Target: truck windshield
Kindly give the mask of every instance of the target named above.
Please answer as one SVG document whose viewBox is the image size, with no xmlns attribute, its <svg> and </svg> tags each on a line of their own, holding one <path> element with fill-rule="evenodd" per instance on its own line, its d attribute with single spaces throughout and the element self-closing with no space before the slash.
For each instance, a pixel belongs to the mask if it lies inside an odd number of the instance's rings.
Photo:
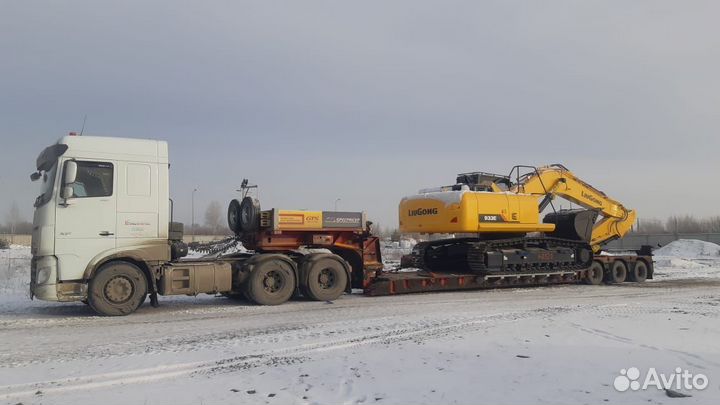
<svg viewBox="0 0 720 405">
<path fill-rule="evenodd" d="M 39 207 L 45 204 L 50 201 L 52 196 L 55 180 L 57 169 L 57 161 L 47 170 L 42 172 L 41 190 L 41 194 L 35 199 L 34 207 Z"/>
</svg>

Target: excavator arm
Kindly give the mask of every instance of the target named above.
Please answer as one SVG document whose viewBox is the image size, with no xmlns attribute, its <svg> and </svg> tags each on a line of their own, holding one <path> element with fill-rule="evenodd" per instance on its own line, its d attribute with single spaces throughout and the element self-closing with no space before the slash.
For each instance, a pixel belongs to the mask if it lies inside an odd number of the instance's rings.
<svg viewBox="0 0 720 405">
<path fill-rule="evenodd" d="M 556 164 L 537 168 L 526 174 L 518 177 L 518 181 L 513 185 L 509 191 L 517 193 L 536 195 L 545 197 L 540 205 L 541 212 L 556 195 L 562 197 L 586 209 L 596 210 L 603 218 L 594 225 L 590 242 L 594 251 L 599 251 L 602 244 L 622 237 L 631 230 L 636 218 L 636 212 L 626 208 L 619 202 L 609 197 L 604 193 L 578 178 L 564 166 Z"/>
</svg>

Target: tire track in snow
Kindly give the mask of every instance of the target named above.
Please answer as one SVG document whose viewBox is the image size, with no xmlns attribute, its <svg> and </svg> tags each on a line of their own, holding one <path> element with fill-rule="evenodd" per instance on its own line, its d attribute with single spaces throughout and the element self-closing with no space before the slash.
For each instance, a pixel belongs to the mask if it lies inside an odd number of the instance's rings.
<svg viewBox="0 0 720 405">
<path fill-rule="evenodd" d="M 40 353 L 27 352 L 27 348 L 0 352 L 1 368 L 15 368 L 36 364 L 123 357 L 161 353 L 180 353 L 222 349 L 233 351 L 240 343 L 245 346 L 313 341 L 341 336 L 362 336 L 392 328 L 414 327 L 420 323 L 429 328 L 443 325 L 448 319 L 435 317 L 421 320 L 406 320 L 402 314 L 379 317 L 375 316 L 350 320 L 318 321 L 326 318 L 314 313 L 294 322 L 237 329 L 214 330 L 195 326 L 189 329 L 184 328 L 152 337 L 144 337 L 141 343 L 131 335 L 120 335 L 114 342 L 102 342 L 96 345 L 73 346 L 65 350 L 56 352 L 52 358 Z M 567 306 L 548 306 L 504 313 L 508 316 L 520 317 L 521 313 L 553 316 L 561 312 L 571 312 L 584 311 L 599 317 L 636 316 L 639 314 L 666 313 L 673 310 L 665 307 L 632 303 L 601 305 L 590 304 Z M 461 322 L 465 319 L 476 319 L 479 315 L 472 308 L 468 308 L 468 312 L 455 312 L 449 321 Z M 713 307 L 715 311 L 720 312 L 720 307 Z M 690 311 L 698 310 L 686 308 Z"/>
<path fill-rule="evenodd" d="M 530 316 L 532 311 L 518 313 L 507 313 L 487 315 L 471 320 L 447 322 L 443 325 L 429 326 L 424 322 L 418 322 L 415 326 L 393 329 L 382 332 L 323 342 L 302 344 L 290 347 L 270 350 L 218 360 L 182 363 L 132 370 L 57 379 L 53 380 L 0 386 L 0 398 L 6 400 L 34 396 L 38 391 L 42 391 L 43 395 L 56 394 L 80 390 L 89 390 L 112 386 L 153 382 L 185 375 L 208 375 L 238 371 L 265 365 L 285 364 L 302 360 L 305 355 L 318 354 L 372 344 L 384 344 L 413 339 L 428 339 L 438 336 L 444 336 L 457 332 L 466 332 L 470 329 L 477 329 L 493 321 L 510 322 Z"/>
<path fill-rule="evenodd" d="M 0 386 L 0 399 L 7 400 L 32 396 L 39 390 L 46 394 L 61 394 L 65 392 L 94 389 L 123 384 L 137 384 L 191 375 L 207 375 L 245 370 L 254 367 L 302 361 L 311 354 L 318 354 L 370 344 L 390 344 L 394 342 L 413 339 L 419 342 L 468 330 L 491 327 L 496 323 L 518 321 L 528 318 L 551 318 L 559 313 L 582 312 L 599 316 L 610 316 L 637 315 L 641 313 L 666 313 L 675 309 L 660 304 L 632 302 L 605 305 L 587 304 L 593 298 L 585 296 L 582 300 L 583 304 L 565 305 L 551 305 L 495 314 L 476 314 L 477 308 L 469 308 L 465 311 L 452 313 L 452 319 L 423 319 L 408 321 L 403 313 L 378 318 L 370 316 L 362 322 L 380 322 L 380 326 L 373 328 L 365 325 L 354 325 L 358 321 L 326 322 L 314 322 L 308 325 L 308 331 L 296 335 L 291 333 L 290 338 L 301 344 L 270 350 L 262 350 L 216 360 L 190 362 L 131 370 Z M 259 342 L 287 342 L 289 329 L 293 329 L 292 324 L 281 327 L 265 327 L 264 337 L 261 328 L 226 334 L 207 334 L 159 339 L 151 343 L 163 342 L 159 346 L 174 352 L 183 352 L 203 341 L 211 346 L 229 344 L 248 339 L 248 333 Z M 130 347 L 126 353 L 123 349 L 119 354 L 112 349 L 110 356 L 94 353 L 101 358 L 142 354 L 144 350 Z M 441 309 L 451 301 L 468 305 L 468 300 L 449 300 L 445 302 L 428 302 Z M 353 308 L 353 304 L 364 302 L 359 300 L 355 302 L 348 301 L 345 309 L 367 311 L 368 308 Z M 708 309 L 716 315 L 720 308 L 711 305 Z M 403 304 L 417 306 L 417 303 L 409 302 Z M 683 303 L 678 307 L 691 309 Z M 65 354 L 80 355 L 79 351 Z M 318 343 L 318 338 L 329 339 Z M 503 303 L 489 302 L 494 305 Z"/>
</svg>

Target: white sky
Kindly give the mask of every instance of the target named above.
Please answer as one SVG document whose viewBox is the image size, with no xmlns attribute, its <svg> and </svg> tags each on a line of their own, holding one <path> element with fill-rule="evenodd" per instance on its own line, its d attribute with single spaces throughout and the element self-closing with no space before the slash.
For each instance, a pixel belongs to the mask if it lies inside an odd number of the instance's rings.
<svg viewBox="0 0 720 405">
<path fill-rule="evenodd" d="M 638 211 L 641 218 L 687 213 L 699 216 L 720 214 L 720 189 L 717 185 L 720 117 L 720 3 L 712 1 L 499 1 L 312 1 L 264 2 L 226 1 L 191 2 L 177 1 L 1 1 L 0 11 L 0 221 L 15 200 L 29 220 L 37 187 L 28 178 L 39 150 L 69 131 L 79 130 L 85 113 L 88 117 L 86 134 L 166 139 L 171 144 L 171 190 L 179 219 L 189 221 L 191 190 L 197 186 L 197 217 L 212 199 L 227 203 L 244 176 L 260 184 L 262 207 L 331 209 L 337 197 L 343 210 L 366 210 L 371 218 L 385 226 L 396 226 L 398 200 L 420 188 L 454 183 L 455 173 L 477 170 L 505 173 L 515 164 L 563 163 L 585 180 Z"/>
</svg>

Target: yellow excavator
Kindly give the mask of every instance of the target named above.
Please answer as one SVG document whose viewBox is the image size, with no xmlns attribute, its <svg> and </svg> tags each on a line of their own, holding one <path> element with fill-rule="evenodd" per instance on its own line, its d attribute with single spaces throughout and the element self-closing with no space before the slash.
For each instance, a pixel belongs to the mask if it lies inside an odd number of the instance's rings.
<svg viewBox="0 0 720 405">
<path fill-rule="evenodd" d="M 603 263 L 594 263 L 603 244 L 623 236 L 632 229 L 637 213 L 577 177 L 563 165 L 554 164 L 542 167 L 516 166 L 506 175 L 477 172 L 459 174 L 455 185 L 421 190 L 418 194 L 404 198 L 399 205 L 400 231 L 404 233 L 452 234 L 456 237 L 418 243 L 410 256 L 410 265 L 429 271 L 454 271 L 478 273 L 508 273 L 582 269 L 596 265 L 594 285 L 602 277 Z M 562 197 L 582 208 L 557 210 L 552 201 L 557 197 Z M 548 212 L 541 222 L 540 217 L 542 212 Z M 631 271 L 627 278 L 635 277 Z"/>
</svg>

